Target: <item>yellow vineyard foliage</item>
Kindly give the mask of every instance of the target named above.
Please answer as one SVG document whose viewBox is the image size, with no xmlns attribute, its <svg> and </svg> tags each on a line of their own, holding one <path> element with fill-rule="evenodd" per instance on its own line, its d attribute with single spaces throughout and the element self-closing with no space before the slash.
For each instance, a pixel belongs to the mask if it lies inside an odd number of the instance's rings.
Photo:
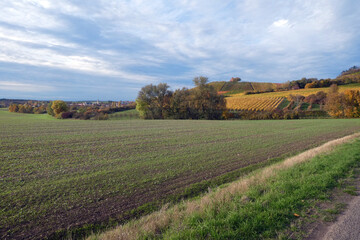
<svg viewBox="0 0 360 240">
<path fill-rule="evenodd" d="M 290 94 L 291 95 L 301 95 L 305 97 L 318 92 L 322 91 L 326 93 L 327 93 L 329 89 L 328 87 L 326 88 L 311 88 L 294 90 L 284 91 L 272 92 L 257 94 L 248 95 L 244 95 L 244 93 L 235 94 L 230 97 L 242 97 L 247 98 L 254 97 L 252 98 L 265 97 L 285 97 L 289 99 Z M 353 84 L 343 85 L 339 86 L 339 92 L 344 92 L 348 90 L 360 90 L 360 83 L 355 83 L 357 84 Z"/>
<path fill-rule="evenodd" d="M 283 97 L 256 97 L 250 96 L 252 97 L 230 97 L 225 99 L 226 101 L 226 109 L 239 110 L 262 111 L 271 111 L 276 109 L 281 103 L 285 98 Z"/>
</svg>

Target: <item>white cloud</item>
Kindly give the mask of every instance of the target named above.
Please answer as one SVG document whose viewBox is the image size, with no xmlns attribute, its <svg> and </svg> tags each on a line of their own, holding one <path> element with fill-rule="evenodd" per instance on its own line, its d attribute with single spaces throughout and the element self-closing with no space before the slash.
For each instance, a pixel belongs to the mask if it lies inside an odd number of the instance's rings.
<svg viewBox="0 0 360 240">
<path fill-rule="evenodd" d="M 3 90 L 9 91 L 24 92 L 46 92 L 55 90 L 54 87 L 45 85 L 41 85 L 32 83 L 27 83 L 15 81 L 0 81 L 0 89 Z"/>
<path fill-rule="evenodd" d="M 27 28 L 57 29 L 64 28 L 64 24 L 62 21 L 51 14 L 47 13 L 42 9 L 37 6 L 32 2 L 23 0 L 24 1 L 1 1 L 0 4 L 1 13 L 0 16 L 0 21 L 10 24 Z"/>
<path fill-rule="evenodd" d="M 334 69 L 335 65 L 327 66 L 329 57 L 341 64 L 359 41 L 360 13 L 360 2 L 328 0 L 290 1 L 283 0 L 277 1 L 254 0 L 230 1 L 201 0 L 197 1 L 181 0 L 170 3 L 164 0 L 138 0 L 120 1 L 116 0 L 80 1 L 21 0 L 17 1 L 3 0 L 0 4 L 2 11 L 0 18 L 0 61 L 39 66 L 75 71 L 102 76 L 118 77 L 120 82 L 154 83 L 164 81 L 177 83 L 182 80 L 186 86 L 193 77 L 200 74 L 209 76 L 213 80 L 225 80 L 236 74 L 244 80 L 275 81 L 284 81 L 311 73 L 317 74 L 321 77 L 328 77 L 323 70 L 313 71 L 313 69 Z M 166 65 L 179 65 L 187 70 L 173 74 L 166 70 Z M 140 74 L 132 69 L 140 69 L 144 66 L 147 70 L 146 74 Z M 13 28 L 6 25 L 1 26 L 1 22 L 17 26 Z M 79 24 L 73 19 L 81 19 Z M 165 69 L 163 73 L 158 69 Z"/>
<path fill-rule="evenodd" d="M 145 76 L 140 74 L 126 72 L 116 68 L 112 63 L 93 56 L 85 55 L 63 54 L 50 48 L 39 47 L 37 48 L 21 44 L 22 40 L 13 36 L 9 39 L 15 41 L 8 41 L 9 37 L 4 40 L 0 40 L 0 61 L 37 66 L 43 66 L 56 68 L 87 73 L 88 74 L 109 76 L 122 78 L 124 80 L 137 82 L 156 81 L 156 79 L 149 76 Z M 41 42 L 45 40 L 43 39 L 36 43 L 50 44 L 49 43 L 62 46 L 67 47 L 75 53 L 77 51 L 75 43 L 74 45 L 49 38 L 48 41 Z M 30 42 L 34 44 L 35 38 L 25 38 L 24 42 Z"/>
<path fill-rule="evenodd" d="M 289 26 L 289 21 L 286 19 L 282 19 L 278 20 L 274 22 L 273 22 L 272 26 L 277 27 L 284 27 Z"/>
<path fill-rule="evenodd" d="M 45 46 L 50 47 L 57 46 L 61 47 L 74 48 L 76 48 L 80 46 L 74 43 L 68 42 L 67 42 L 59 38 L 46 34 L 41 33 L 31 30 L 27 30 L 23 31 L 12 29 L 6 27 L 0 26 L 0 40 L 3 41 L 12 41 L 20 43 L 28 43 Z"/>
</svg>

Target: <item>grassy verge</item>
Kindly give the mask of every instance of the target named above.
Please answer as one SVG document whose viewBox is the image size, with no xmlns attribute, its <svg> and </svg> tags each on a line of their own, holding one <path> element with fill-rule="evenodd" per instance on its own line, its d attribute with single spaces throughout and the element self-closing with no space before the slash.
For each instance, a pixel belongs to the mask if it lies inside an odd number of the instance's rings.
<svg viewBox="0 0 360 240">
<path fill-rule="evenodd" d="M 260 239 L 277 238 L 286 239 L 286 236 L 277 235 L 287 229 L 293 221 L 303 217 L 307 209 L 312 207 L 315 200 L 324 200 L 328 198 L 330 190 L 339 185 L 340 180 L 344 178 L 355 167 L 359 166 L 360 154 L 360 139 L 338 147 L 331 154 L 317 156 L 306 162 L 298 164 L 291 168 L 285 170 L 279 168 L 267 177 L 265 172 L 259 176 L 257 181 L 253 181 L 251 185 L 243 191 L 238 187 L 236 191 L 232 191 L 231 185 L 204 196 L 195 203 L 185 203 L 165 211 L 157 213 L 154 218 L 141 219 L 99 236 L 91 237 L 95 239 L 127 239 L 131 238 L 150 239 Z"/>
</svg>

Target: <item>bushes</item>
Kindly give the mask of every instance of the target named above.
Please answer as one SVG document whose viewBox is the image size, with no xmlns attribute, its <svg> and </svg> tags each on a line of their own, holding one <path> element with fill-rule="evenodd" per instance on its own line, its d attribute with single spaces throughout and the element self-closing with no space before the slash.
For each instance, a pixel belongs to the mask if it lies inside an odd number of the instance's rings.
<svg viewBox="0 0 360 240">
<path fill-rule="evenodd" d="M 72 118 L 73 114 L 73 112 L 62 112 L 61 115 L 61 119 L 63 119 Z"/>
<path fill-rule="evenodd" d="M 275 119 L 279 120 L 284 119 L 293 119 L 314 118 L 321 118 L 328 117 L 327 113 L 324 111 L 312 111 L 304 110 L 306 111 L 298 110 L 285 110 L 263 111 L 258 111 L 242 110 L 240 111 L 234 111 L 226 112 L 226 118 L 224 115 L 224 119 L 231 119 L 254 120 L 266 120 Z"/>
</svg>

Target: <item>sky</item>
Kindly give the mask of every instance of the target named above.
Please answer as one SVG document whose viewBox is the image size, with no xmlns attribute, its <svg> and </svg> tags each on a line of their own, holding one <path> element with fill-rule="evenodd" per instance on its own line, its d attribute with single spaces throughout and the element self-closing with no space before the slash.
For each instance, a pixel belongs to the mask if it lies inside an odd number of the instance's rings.
<svg viewBox="0 0 360 240">
<path fill-rule="evenodd" d="M 0 0 L 0 98 L 13 98 L 47 100 L 134 100 L 142 86 L 166 82 L 173 89 L 193 86 L 192 79 L 197 76 L 206 76 L 211 81 L 227 81 L 232 77 L 239 77 L 244 81 L 269 82 L 282 82 L 299 79 L 303 77 L 334 78 L 343 71 L 355 65 L 360 65 L 360 0 L 221 0 L 95 0 Z"/>
</svg>

